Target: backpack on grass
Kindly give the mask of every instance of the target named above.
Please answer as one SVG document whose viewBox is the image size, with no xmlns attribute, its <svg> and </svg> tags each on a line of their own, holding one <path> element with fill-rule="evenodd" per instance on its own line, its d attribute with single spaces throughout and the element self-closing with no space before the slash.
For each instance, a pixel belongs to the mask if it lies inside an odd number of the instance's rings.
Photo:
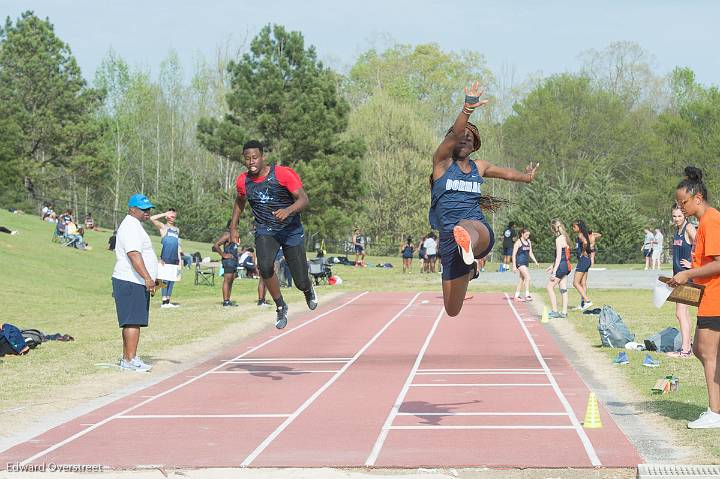
<svg viewBox="0 0 720 479">
<path fill-rule="evenodd" d="M 602 347 L 623 348 L 629 342 L 634 341 L 635 335 L 630 332 L 617 312 L 610 306 L 603 306 L 600 313 L 597 327 L 601 337 Z"/>
<path fill-rule="evenodd" d="M 682 336 L 676 328 L 669 327 L 644 340 L 644 344 L 647 350 L 651 351 L 668 352 L 682 350 Z"/>
<path fill-rule="evenodd" d="M 36 329 L 24 329 L 21 333 L 25 340 L 27 346 L 31 349 L 35 349 L 39 345 L 46 341 L 47 341 L 46 335 L 40 331 Z"/>
<path fill-rule="evenodd" d="M 25 339 L 22 335 L 20 329 L 13 325 L 5 322 L 0 329 L 0 355 L 9 354 L 14 354 L 19 355 L 27 353 L 29 351 L 29 347 L 26 343 Z"/>
</svg>

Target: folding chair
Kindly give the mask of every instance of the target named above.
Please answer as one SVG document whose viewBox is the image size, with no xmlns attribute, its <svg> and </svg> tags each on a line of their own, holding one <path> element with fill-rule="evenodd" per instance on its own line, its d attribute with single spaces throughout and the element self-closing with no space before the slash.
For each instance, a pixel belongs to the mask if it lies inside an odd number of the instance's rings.
<svg viewBox="0 0 720 479">
<path fill-rule="evenodd" d="M 214 283 L 216 271 L 214 266 L 208 266 L 206 263 L 203 267 L 203 263 L 196 263 L 195 278 L 194 284 L 196 285 L 203 284 L 207 285 L 214 286 Z"/>
<path fill-rule="evenodd" d="M 309 269 L 309 273 L 312 277 L 314 279 L 315 285 L 319 285 L 321 281 L 326 284 L 328 279 L 332 274 L 330 267 L 325 264 L 323 259 L 315 259 L 308 262 Z"/>
</svg>

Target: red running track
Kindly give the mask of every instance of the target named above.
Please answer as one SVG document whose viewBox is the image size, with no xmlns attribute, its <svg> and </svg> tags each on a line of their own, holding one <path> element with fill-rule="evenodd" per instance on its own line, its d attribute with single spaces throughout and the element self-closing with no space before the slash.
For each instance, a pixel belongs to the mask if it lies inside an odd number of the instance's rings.
<svg viewBox="0 0 720 479">
<path fill-rule="evenodd" d="M 518 309 L 502 294 L 478 294 L 464 305 L 461 315 L 452 319 L 444 314 L 441 297 L 436 293 L 364 293 L 345 296 L 342 303 L 321 313 L 292 317 L 287 331 L 269 329 L 241 343 L 205 363 L 71 421 L 0 453 L 0 469 L 10 464 L 102 464 L 111 469 L 155 465 L 170 467 L 300 466 L 372 466 L 385 467 L 456 466 L 524 467 L 635 467 L 642 459 L 601 405 L 602 429 L 584 430 L 581 425 L 589 391 L 550 336 L 524 305 Z"/>
</svg>

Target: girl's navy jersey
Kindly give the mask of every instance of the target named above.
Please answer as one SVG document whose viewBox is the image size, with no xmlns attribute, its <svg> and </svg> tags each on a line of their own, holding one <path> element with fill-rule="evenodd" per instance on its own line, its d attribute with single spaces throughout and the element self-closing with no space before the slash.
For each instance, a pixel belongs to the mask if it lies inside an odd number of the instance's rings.
<svg viewBox="0 0 720 479">
<path fill-rule="evenodd" d="M 256 234 L 261 235 L 274 235 L 279 232 L 288 233 L 302 229 L 300 214 L 296 213 L 289 216 L 285 221 L 281 221 L 273 216 L 273 212 L 277 210 L 287 208 L 293 204 L 295 200 L 292 194 L 302 188 L 302 182 L 295 171 L 287 167 L 272 165 L 267 176 L 254 178 L 244 173 L 238 176 L 236 184 L 238 195 L 246 197 L 252 209 Z"/>
<path fill-rule="evenodd" d="M 481 190 L 480 185 L 485 181 L 480 175 L 475 162 L 470 160 L 471 171 L 467 174 L 461 170 L 456 161 L 453 161 L 443 176 L 433 182 L 429 215 L 430 223 L 433 229 L 443 232 L 450 232 L 462 220 L 471 220 L 486 221 L 480 207 Z"/>
<path fill-rule="evenodd" d="M 583 255 L 583 244 L 579 238 L 577 239 L 576 240 L 576 256 L 579 260 Z M 590 255 L 590 249 L 589 244 L 588 244 L 585 249 L 586 249 L 585 253 Z"/>
<path fill-rule="evenodd" d="M 414 246 L 410 244 L 406 244 L 403 248 L 402 253 L 403 258 L 412 258 L 414 249 Z"/>
<path fill-rule="evenodd" d="M 682 228 L 674 233 L 673 244 L 673 273 L 675 274 L 688 268 L 681 267 L 681 260 L 685 259 L 690 262 L 692 262 L 691 256 L 692 252 L 692 245 L 686 239 L 686 234 L 687 222 L 685 222 Z"/>
<path fill-rule="evenodd" d="M 531 246 L 530 242 L 526 243 L 520 240 L 521 245 L 518 249 L 516 256 L 516 266 L 528 266 L 530 259 L 529 253 L 530 253 Z"/>
<path fill-rule="evenodd" d="M 179 264 L 179 228 L 172 226 L 166 226 L 166 232 L 161 241 L 162 248 L 160 258 L 165 264 Z"/>
<path fill-rule="evenodd" d="M 224 244 L 223 249 L 224 253 L 227 254 L 231 254 L 236 262 L 238 259 L 238 244 L 233 241 L 229 241 Z"/>
</svg>

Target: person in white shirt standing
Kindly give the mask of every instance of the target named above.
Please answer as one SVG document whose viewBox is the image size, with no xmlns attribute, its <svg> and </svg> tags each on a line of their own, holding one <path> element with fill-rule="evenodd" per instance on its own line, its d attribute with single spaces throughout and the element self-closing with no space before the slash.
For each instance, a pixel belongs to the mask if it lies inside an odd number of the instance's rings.
<svg viewBox="0 0 720 479">
<path fill-rule="evenodd" d="M 427 272 L 435 273 L 436 264 L 437 256 L 437 243 L 435 239 L 435 234 L 432 232 L 430 232 L 424 241 L 423 245 L 426 251 L 426 260 L 428 267 Z"/>
<path fill-rule="evenodd" d="M 150 295 L 155 292 L 158 267 L 158 260 L 152 246 L 150 238 L 141 224 L 148 220 L 153 205 L 145 195 L 135 193 L 128 201 L 128 213 L 121 223 L 117 230 L 115 251 L 116 255 L 116 262 L 112 277 L 112 285 L 119 325 L 122 330 L 123 348 L 123 356 L 118 364 L 121 369 L 142 372 L 149 372 L 151 367 L 143 362 L 137 355 L 141 327 L 148 327 Z"/>
<path fill-rule="evenodd" d="M 658 270 L 661 268 L 663 248 L 664 246 L 664 237 L 660 229 L 656 227 L 655 233 L 653 238 L 652 261 L 652 269 Z"/>
</svg>

